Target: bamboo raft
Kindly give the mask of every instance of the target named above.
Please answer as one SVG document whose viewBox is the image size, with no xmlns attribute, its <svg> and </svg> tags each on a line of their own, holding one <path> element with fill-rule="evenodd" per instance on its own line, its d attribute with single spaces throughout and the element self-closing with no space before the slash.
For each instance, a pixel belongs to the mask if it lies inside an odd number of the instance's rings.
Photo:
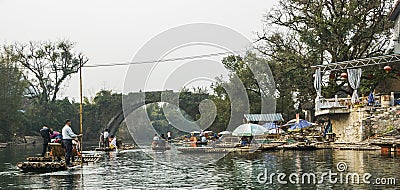
<svg viewBox="0 0 400 190">
<path fill-rule="evenodd" d="M 50 157 L 28 157 L 25 159 L 29 162 L 52 162 L 52 158 Z"/>
<path fill-rule="evenodd" d="M 99 147 L 94 149 L 96 150 L 94 151 L 102 151 L 107 152 L 116 150 L 115 148 L 107 147 Z M 135 148 L 135 146 L 133 145 L 125 145 L 120 148 L 117 149 L 121 150 L 131 150 Z"/>
<path fill-rule="evenodd" d="M 26 162 L 19 162 L 17 163 L 17 167 L 23 172 L 48 172 L 63 171 L 67 170 L 72 167 L 70 167 L 66 166 L 65 162 L 60 162 L 54 161 L 53 162 L 51 157 L 28 157 Z M 100 160 L 101 156 L 97 155 L 83 155 L 82 158 L 83 158 L 83 162 L 82 163 L 94 163 Z M 73 167 L 79 165 L 80 165 L 81 161 L 81 157 L 75 157 L 75 162 L 72 163 Z"/>
<path fill-rule="evenodd" d="M 241 147 L 178 147 L 177 150 L 183 153 L 220 153 L 239 152 L 256 152 L 269 150 L 273 150 L 277 148 L 279 146 L 275 144 L 265 144 L 267 145 L 262 145 L 258 147 L 255 147 L 253 148 L 249 146 Z"/>
<path fill-rule="evenodd" d="M 0 148 L 6 148 L 8 145 L 8 143 L 0 143 Z"/>
<path fill-rule="evenodd" d="M 104 152 L 114 151 L 115 149 L 116 148 L 106 147 L 99 147 L 94 149 L 96 150 L 94 151 L 106 151 Z"/>
<path fill-rule="evenodd" d="M 278 146 L 279 149 L 288 150 L 315 150 L 317 149 L 316 145 L 311 144 L 299 143 L 293 143 L 295 144 L 290 144 L 286 145 Z"/>
<path fill-rule="evenodd" d="M 68 168 L 64 162 L 33 162 L 27 161 L 29 162 L 18 162 L 17 165 L 18 168 L 22 170 L 20 171 L 27 172 L 48 172 L 63 171 L 68 169 Z"/>
<path fill-rule="evenodd" d="M 165 147 L 159 146 L 152 146 L 152 148 L 151 146 L 152 150 L 159 151 L 164 151 L 172 149 L 168 146 L 163 146 Z"/>
<path fill-rule="evenodd" d="M 95 163 L 99 161 L 101 157 L 100 155 L 82 155 L 83 161 L 83 163 Z M 81 157 L 77 157 L 74 159 L 78 162 L 81 162 Z"/>
<path fill-rule="evenodd" d="M 178 147 L 177 150 L 183 153 L 225 153 L 233 151 L 238 148 L 222 148 L 204 147 Z"/>
</svg>

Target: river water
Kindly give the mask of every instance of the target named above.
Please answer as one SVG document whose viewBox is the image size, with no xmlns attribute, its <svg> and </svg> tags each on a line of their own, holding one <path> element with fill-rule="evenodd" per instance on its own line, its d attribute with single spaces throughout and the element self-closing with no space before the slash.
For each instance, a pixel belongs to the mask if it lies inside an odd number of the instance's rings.
<svg viewBox="0 0 400 190">
<path fill-rule="evenodd" d="M 399 185 L 388 184 L 384 185 L 377 185 L 377 180 L 381 183 L 393 183 L 392 179 L 397 179 L 396 183 L 400 183 L 400 158 L 381 155 L 379 151 L 315 150 L 317 151 L 271 151 L 248 154 L 230 154 L 216 161 L 212 156 L 204 155 L 190 155 L 180 154 L 176 155 L 168 152 L 160 153 L 145 151 L 139 149 L 108 153 L 102 153 L 103 157 L 98 163 L 86 165 L 82 168 L 77 168 L 73 170 L 41 174 L 33 173 L 21 173 L 16 166 L 17 162 L 24 161 L 26 156 L 33 156 L 40 153 L 41 146 L 26 145 L 22 146 L 13 146 L 0 150 L 0 189 L 21 189 L 25 188 L 32 189 L 400 189 Z M 308 182 L 308 175 L 314 174 L 317 180 Z M 357 174 L 360 182 L 355 181 L 349 174 Z M 345 178 L 349 175 L 347 183 Z M 208 163 L 203 161 L 208 159 Z"/>
</svg>

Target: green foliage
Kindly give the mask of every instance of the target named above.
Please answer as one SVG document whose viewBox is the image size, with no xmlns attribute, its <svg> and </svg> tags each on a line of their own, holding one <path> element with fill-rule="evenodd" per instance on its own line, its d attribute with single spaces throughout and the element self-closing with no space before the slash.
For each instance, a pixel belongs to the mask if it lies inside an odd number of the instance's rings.
<svg viewBox="0 0 400 190">
<path fill-rule="evenodd" d="M 24 115 L 23 114 L 23 99 L 24 91 L 26 88 L 26 83 L 23 79 L 22 74 L 18 68 L 14 64 L 10 63 L 8 59 L 4 55 L 0 55 L 0 135 L 0 141 L 6 141 L 11 139 L 14 133 L 19 133 L 23 128 Z"/>
<path fill-rule="evenodd" d="M 85 137 L 92 139 L 97 139 L 100 133 L 105 129 L 108 122 L 117 114 L 122 111 L 122 93 L 114 93 L 110 90 L 101 90 L 100 92 L 96 93 L 96 95 L 93 99 L 93 103 L 86 100 L 83 109 L 83 118 L 84 118 L 83 122 Z"/>
<path fill-rule="evenodd" d="M 38 103 L 32 102 L 26 112 L 27 124 L 26 122 L 27 131 L 38 131 L 43 125 L 47 125 L 57 131 L 61 131 L 66 119 L 70 119 L 72 122 L 72 127 L 75 133 L 80 133 L 79 120 L 79 103 L 70 101 L 66 98 L 64 99 L 40 104 Z M 111 119 L 113 117 L 122 110 L 121 104 L 122 96 L 120 93 L 112 93 L 112 91 L 107 90 L 103 90 L 95 94 L 96 95 L 91 103 L 86 97 L 83 106 L 83 131 L 85 139 L 98 139 L 100 132 L 104 130 L 107 124 Z"/>
<path fill-rule="evenodd" d="M 66 119 L 70 119 L 72 122 L 72 127 L 76 133 L 79 132 L 79 115 L 76 113 L 79 113 L 79 106 L 77 103 L 71 102 L 66 98 L 61 100 L 57 100 L 54 102 L 45 102 L 40 104 L 36 102 L 31 102 L 29 107 L 27 107 L 26 114 L 27 121 L 25 125 L 26 125 L 27 129 L 27 133 L 30 131 L 39 131 L 43 125 L 47 125 L 51 128 L 56 131 L 60 131 L 64 125 Z"/>
<path fill-rule="evenodd" d="M 262 98 L 273 98 L 271 99 L 265 99 L 264 105 L 268 107 L 268 111 L 275 111 L 275 92 L 274 83 L 272 77 L 265 81 L 258 81 L 256 76 L 263 75 L 272 75 L 268 69 L 262 68 L 264 65 L 258 63 L 267 61 L 253 53 L 249 52 L 244 57 L 238 56 L 230 56 L 223 58 L 222 63 L 230 72 L 228 81 L 224 81 L 222 78 L 217 78 L 217 82 L 211 86 L 213 93 L 211 97 L 217 108 L 217 116 L 215 121 L 212 126 L 213 131 L 222 131 L 228 129 L 233 129 L 243 123 L 243 114 L 248 113 L 262 113 Z M 239 95 L 243 93 L 246 97 Z M 241 88 L 244 88 L 244 92 L 242 92 Z"/>
</svg>

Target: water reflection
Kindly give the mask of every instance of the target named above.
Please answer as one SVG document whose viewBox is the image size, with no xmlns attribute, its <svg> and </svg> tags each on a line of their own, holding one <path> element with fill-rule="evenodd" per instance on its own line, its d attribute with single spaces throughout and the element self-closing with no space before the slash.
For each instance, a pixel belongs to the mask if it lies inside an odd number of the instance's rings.
<svg viewBox="0 0 400 190">
<path fill-rule="evenodd" d="M 133 189 L 163 189 L 167 188 L 192 189 L 314 189 L 371 189 L 396 189 L 397 186 L 378 186 L 370 184 L 331 184 L 326 182 L 322 184 L 280 184 L 275 182 L 274 184 L 262 183 L 258 182 L 258 175 L 267 169 L 269 173 L 284 173 L 288 175 L 292 173 L 298 174 L 311 172 L 320 173 L 330 171 L 337 172 L 336 164 L 344 161 L 348 167 L 346 172 L 369 173 L 375 178 L 380 177 L 393 177 L 400 179 L 398 171 L 400 167 L 399 159 L 381 156 L 379 151 L 367 152 L 329 150 L 307 151 L 274 151 L 249 154 L 230 154 L 215 162 L 204 162 L 213 159 L 213 155 L 189 155 L 165 153 L 153 153 L 149 156 L 139 150 L 105 153 L 98 164 L 90 164 L 81 169 L 43 174 L 25 173 L 20 173 L 15 165 L 17 161 L 22 161 L 25 155 L 35 153 L 37 148 L 27 147 L 12 147 L 5 150 L 0 150 L 0 160 L 2 164 L 0 168 L 0 186 L 8 189 L 12 188 L 63 189 L 109 189 L 116 188 Z M 12 156 L 4 156 L 6 154 Z"/>
</svg>

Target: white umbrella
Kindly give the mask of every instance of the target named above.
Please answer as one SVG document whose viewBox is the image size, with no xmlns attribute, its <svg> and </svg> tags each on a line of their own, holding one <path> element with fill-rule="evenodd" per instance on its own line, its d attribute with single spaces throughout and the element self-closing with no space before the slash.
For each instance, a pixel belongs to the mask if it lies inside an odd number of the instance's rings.
<svg viewBox="0 0 400 190">
<path fill-rule="evenodd" d="M 237 127 L 232 133 L 233 136 L 248 136 L 263 135 L 268 133 L 268 131 L 266 128 L 256 124 L 249 123 L 247 124 L 243 124 Z"/>
</svg>

